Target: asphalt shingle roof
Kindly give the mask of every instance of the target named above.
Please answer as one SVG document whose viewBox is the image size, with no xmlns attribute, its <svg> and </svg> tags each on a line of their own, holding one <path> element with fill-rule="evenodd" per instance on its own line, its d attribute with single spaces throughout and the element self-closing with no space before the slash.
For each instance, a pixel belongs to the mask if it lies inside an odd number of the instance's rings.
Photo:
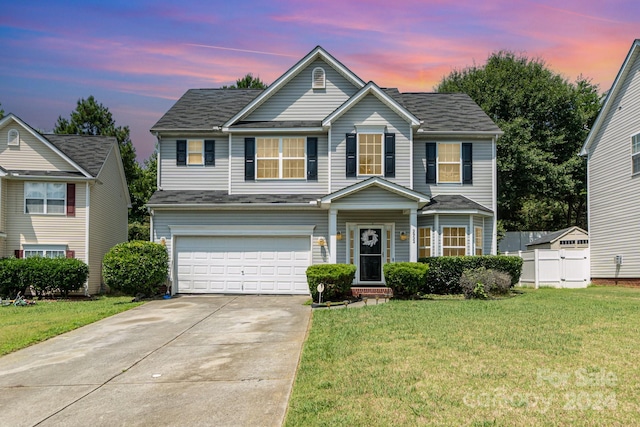
<svg viewBox="0 0 640 427">
<path fill-rule="evenodd" d="M 101 169 L 113 144 L 118 142 L 115 137 L 82 135 L 69 135 L 47 134 L 42 136 L 50 142 L 77 164 L 92 175 L 93 177 L 97 176 Z"/>
<path fill-rule="evenodd" d="M 499 128 L 467 94 L 461 93 L 401 93 L 395 88 L 386 88 L 382 90 L 422 121 L 421 129 L 425 131 L 500 132 Z M 258 89 L 189 89 L 152 128 L 151 131 L 170 130 L 210 130 L 225 123 L 263 92 Z M 260 127 L 316 127 L 319 122 L 242 122 L 232 126 L 237 128 Z"/>
<path fill-rule="evenodd" d="M 439 196 L 432 197 L 430 202 L 422 210 L 439 210 L 443 211 L 454 210 L 477 210 L 491 213 L 494 212 L 490 209 L 461 195 L 437 195 Z"/>
<path fill-rule="evenodd" d="M 291 203 L 308 203 L 320 199 L 323 195 L 298 195 L 284 194 L 280 195 L 266 194 L 237 194 L 229 195 L 227 191 L 216 191 L 212 190 L 208 191 L 196 190 L 159 190 L 154 193 L 147 204 L 152 205 L 200 204 L 217 204 L 244 203 L 248 204 L 257 203 L 282 204 Z"/>
<path fill-rule="evenodd" d="M 151 131 L 168 130 L 210 130 L 214 127 L 223 125 L 263 91 L 259 89 L 189 89 L 152 128 Z"/>
<path fill-rule="evenodd" d="M 535 240 L 534 240 L 527 244 L 527 246 L 531 245 L 535 245 L 547 243 L 550 243 L 561 237 L 571 231 L 575 228 L 579 228 L 575 226 L 574 226 L 546 234 Z"/>
</svg>

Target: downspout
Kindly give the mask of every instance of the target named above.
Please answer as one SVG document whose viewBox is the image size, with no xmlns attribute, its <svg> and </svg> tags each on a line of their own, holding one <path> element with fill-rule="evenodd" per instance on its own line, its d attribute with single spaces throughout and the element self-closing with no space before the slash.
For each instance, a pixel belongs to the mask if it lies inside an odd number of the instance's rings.
<svg viewBox="0 0 640 427">
<path fill-rule="evenodd" d="M 90 238 L 89 240 L 90 226 L 90 191 L 89 182 L 86 182 L 85 185 L 85 202 L 86 206 L 85 213 L 85 262 L 87 265 L 91 265 L 89 261 L 89 253 L 90 249 L 89 246 Z M 84 295 L 89 297 L 89 291 L 88 278 L 84 286 Z"/>
<path fill-rule="evenodd" d="M 160 176 L 161 178 L 161 164 L 162 166 L 161 157 L 161 142 L 160 144 L 161 139 L 160 135 L 157 131 L 155 134 L 157 141 L 157 172 L 156 181 L 157 189 L 160 190 L 162 189 L 161 181 Z"/>
<path fill-rule="evenodd" d="M 492 199 L 493 217 L 493 223 L 491 253 L 491 255 L 497 255 L 497 217 L 498 213 L 497 208 L 497 140 L 499 136 L 496 134 L 492 139 L 492 155 L 493 159 L 492 174 L 492 187 L 493 195 Z"/>
</svg>

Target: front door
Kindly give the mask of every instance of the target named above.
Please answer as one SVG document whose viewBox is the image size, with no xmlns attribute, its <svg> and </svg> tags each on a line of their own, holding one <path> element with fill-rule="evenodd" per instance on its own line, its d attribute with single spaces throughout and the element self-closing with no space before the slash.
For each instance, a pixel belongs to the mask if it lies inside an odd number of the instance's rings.
<svg viewBox="0 0 640 427">
<path fill-rule="evenodd" d="M 359 262 L 360 282 L 382 282 L 383 228 L 374 227 L 368 228 L 363 227 L 359 229 L 360 240 L 359 247 Z"/>
</svg>

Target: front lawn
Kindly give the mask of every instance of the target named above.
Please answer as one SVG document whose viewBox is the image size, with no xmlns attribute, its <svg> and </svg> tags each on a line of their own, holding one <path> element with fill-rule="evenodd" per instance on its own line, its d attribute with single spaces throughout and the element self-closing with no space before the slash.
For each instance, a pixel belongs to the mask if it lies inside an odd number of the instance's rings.
<svg viewBox="0 0 640 427">
<path fill-rule="evenodd" d="M 522 295 L 506 299 L 489 301 L 444 299 L 415 301 L 396 301 L 368 307 L 314 311 L 311 331 L 305 344 L 286 419 L 286 426 L 313 425 L 339 426 L 436 425 L 508 426 L 551 425 L 637 425 L 640 406 L 640 289 L 593 287 L 588 289 L 570 290 L 544 289 L 523 291 Z"/>
<path fill-rule="evenodd" d="M 96 321 L 140 305 L 142 303 L 131 303 L 131 297 L 102 297 L 96 300 L 86 301 L 38 301 L 36 305 L 30 306 L 0 306 L 0 356 L 17 350 Z"/>
</svg>

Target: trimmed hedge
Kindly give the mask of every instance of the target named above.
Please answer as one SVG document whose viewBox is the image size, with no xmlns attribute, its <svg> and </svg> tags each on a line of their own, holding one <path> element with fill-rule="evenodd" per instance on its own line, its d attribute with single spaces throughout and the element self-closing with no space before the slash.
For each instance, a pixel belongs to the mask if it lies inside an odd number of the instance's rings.
<svg viewBox="0 0 640 427">
<path fill-rule="evenodd" d="M 70 292 L 80 290 L 88 278 L 89 270 L 87 265 L 80 260 L 71 258 L 55 258 L 29 257 L 31 258 L 19 259 L 11 258 L 0 260 L 0 296 L 13 298 L 20 292 L 24 293 L 29 286 L 39 297 L 49 294 L 60 294 L 66 297 Z"/>
<path fill-rule="evenodd" d="M 306 271 L 307 280 L 312 297 L 314 301 L 318 300 L 317 284 L 323 283 L 325 288 L 323 294 L 323 300 L 327 301 L 336 300 L 340 300 L 350 296 L 350 289 L 356 274 L 356 266 L 349 264 L 316 264 L 308 267 Z"/>
<path fill-rule="evenodd" d="M 464 270 L 474 269 L 482 267 L 500 271 L 507 273 L 511 278 L 511 286 L 515 285 L 519 281 L 522 269 L 522 258 L 515 256 L 498 256 L 489 255 L 485 256 L 472 256 L 452 257 L 444 256 L 440 257 L 422 258 L 418 261 L 429 265 L 429 270 L 425 284 L 421 292 L 436 294 L 459 294 L 463 292 L 460 286 L 460 279 Z"/>
<path fill-rule="evenodd" d="M 408 297 L 417 294 L 423 287 L 426 281 L 429 268 L 428 264 L 409 262 L 397 262 L 384 265 L 384 274 L 386 285 L 393 290 L 394 296 L 403 297 Z"/>
<path fill-rule="evenodd" d="M 158 294 L 168 275 L 168 255 L 165 247 L 157 243 L 146 241 L 134 241 L 117 244 L 104 256 L 102 272 L 105 284 L 111 288 L 133 296 L 143 295 L 149 297 Z"/>
</svg>

